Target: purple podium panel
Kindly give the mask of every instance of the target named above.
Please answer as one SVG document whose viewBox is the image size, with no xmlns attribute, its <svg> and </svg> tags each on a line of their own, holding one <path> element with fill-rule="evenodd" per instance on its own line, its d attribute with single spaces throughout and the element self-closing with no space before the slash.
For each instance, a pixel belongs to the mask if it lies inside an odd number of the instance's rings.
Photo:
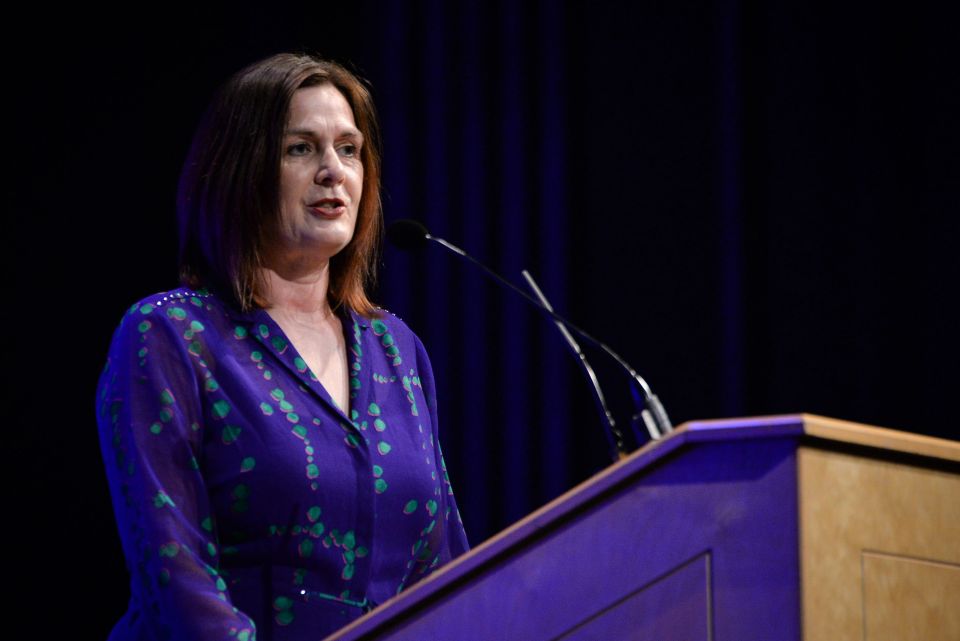
<svg viewBox="0 0 960 641">
<path fill-rule="evenodd" d="M 704 554 L 678 569 L 631 594 L 627 595 L 619 602 L 559 638 L 563 641 L 587 641 L 611 639 L 681 639 L 685 641 L 708 641 L 711 637 L 710 555 Z"/>
<path fill-rule="evenodd" d="M 745 422 L 734 430 L 692 426 L 612 466 L 329 639 L 341 641 L 358 639 L 487 641 L 496 640 L 674 639 L 740 641 L 775 639 L 789 641 L 801 639 L 798 548 L 797 447 L 802 434 L 801 416 L 767 421 Z"/>
</svg>

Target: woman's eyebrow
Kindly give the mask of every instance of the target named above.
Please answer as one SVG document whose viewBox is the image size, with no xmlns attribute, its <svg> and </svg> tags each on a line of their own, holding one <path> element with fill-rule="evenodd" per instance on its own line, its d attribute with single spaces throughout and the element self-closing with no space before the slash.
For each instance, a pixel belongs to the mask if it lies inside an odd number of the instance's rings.
<svg viewBox="0 0 960 641">
<path fill-rule="evenodd" d="M 284 136 L 293 136 L 297 135 L 306 136 L 317 136 L 317 132 L 308 128 L 295 128 L 284 130 Z M 337 138 L 353 138 L 359 140 L 363 140 L 363 135 L 358 129 L 343 129 Z"/>
</svg>

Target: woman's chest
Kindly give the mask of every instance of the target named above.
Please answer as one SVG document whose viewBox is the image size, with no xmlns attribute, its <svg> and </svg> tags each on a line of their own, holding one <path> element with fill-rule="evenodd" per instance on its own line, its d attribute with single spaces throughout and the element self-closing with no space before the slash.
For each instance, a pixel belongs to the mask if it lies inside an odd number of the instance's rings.
<svg viewBox="0 0 960 641">
<path fill-rule="evenodd" d="M 294 371 L 268 354 L 255 354 L 250 359 L 235 359 L 218 373 L 217 394 L 209 398 L 201 462 L 221 538 L 228 543 L 277 537 L 299 545 L 334 544 L 333 533 L 348 533 L 372 546 L 375 517 L 385 526 L 394 517 L 410 523 L 411 530 L 425 527 L 421 520 L 407 517 L 414 503 L 429 512 L 441 489 L 429 418 L 418 411 L 412 384 L 370 376 L 354 388 L 349 420 L 332 406 L 306 372 Z"/>
</svg>

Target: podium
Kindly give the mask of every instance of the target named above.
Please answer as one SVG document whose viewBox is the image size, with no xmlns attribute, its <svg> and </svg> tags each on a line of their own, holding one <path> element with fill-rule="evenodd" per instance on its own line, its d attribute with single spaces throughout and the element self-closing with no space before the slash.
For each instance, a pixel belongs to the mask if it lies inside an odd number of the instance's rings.
<svg viewBox="0 0 960 641">
<path fill-rule="evenodd" d="M 686 423 L 661 441 L 651 443 L 563 495 L 332 636 L 327 641 L 659 640 L 700 641 L 896 639 L 960 640 L 960 443 L 809 415 Z"/>
</svg>

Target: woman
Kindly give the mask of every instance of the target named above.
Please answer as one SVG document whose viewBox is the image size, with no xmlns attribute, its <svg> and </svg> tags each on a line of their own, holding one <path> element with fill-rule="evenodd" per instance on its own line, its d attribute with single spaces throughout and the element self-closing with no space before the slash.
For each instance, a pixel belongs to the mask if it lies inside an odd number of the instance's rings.
<svg viewBox="0 0 960 641">
<path fill-rule="evenodd" d="M 218 94 L 196 136 L 181 178 L 179 197 L 182 288 L 142 300 L 128 311 L 115 335 L 98 390 L 98 419 L 102 449 L 131 583 L 132 601 L 110 639 L 318 639 L 351 621 L 466 550 L 467 545 L 438 445 L 434 381 L 424 346 L 401 320 L 372 306 L 364 289 L 373 276 L 381 225 L 377 129 L 372 102 L 364 86 L 343 67 L 308 56 L 280 54 L 250 66 L 233 77 Z"/>
</svg>

